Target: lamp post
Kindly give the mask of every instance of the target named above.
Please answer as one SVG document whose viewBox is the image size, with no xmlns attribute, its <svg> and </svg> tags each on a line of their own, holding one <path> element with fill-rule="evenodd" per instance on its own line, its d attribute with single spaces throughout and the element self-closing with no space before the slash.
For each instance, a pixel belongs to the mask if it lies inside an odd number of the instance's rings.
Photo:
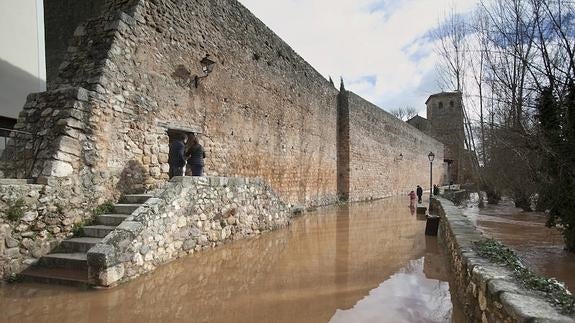
<svg viewBox="0 0 575 323">
<path fill-rule="evenodd" d="M 432 167 L 435 156 L 433 152 L 431 152 L 428 154 L 428 158 L 430 162 L 430 190 L 429 207 L 429 211 L 431 208 L 431 201 L 433 190 L 433 182 L 432 171 Z"/>
<path fill-rule="evenodd" d="M 201 67 L 202 65 L 202 70 L 204 74 L 203 76 L 195 76 L 193 82 L 196 89 L 198 86 L 199 79 L 207 77 L 213 70 L 213 69 L 215 65 L 217 63 L 209 58 L 210 54 L 206 54 L 204 58 L 200 61 Z"/>
</svg>

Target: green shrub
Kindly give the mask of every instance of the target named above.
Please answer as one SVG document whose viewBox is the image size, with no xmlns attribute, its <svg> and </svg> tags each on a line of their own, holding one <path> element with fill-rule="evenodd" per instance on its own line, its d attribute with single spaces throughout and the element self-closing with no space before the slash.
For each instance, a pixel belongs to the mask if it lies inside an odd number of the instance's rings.
<svg viewBox="0 0 575 323">
<path fill-rule="evenodd" d="M 103 214 L 112 213 L 114 210 L 114 204 L 112 201 L 108 201 L 96 207 L 93 212 L 95 216 Z"/>
<path fill-rule="evenodd" d="M 12 221 L 18 221 L 23 217 L 24 213 L 24 209 L 25 203 L 23 199 L 19 199 L 9 206 L 9 207 L 6 211 L 6 215 L 9 220 Z"/>
<path fill-rule="evenodd" d="M 488 259 L 493 262 L 504 265 L 509 269 L 513 271 L 513 276 L 526 288 L 537 291 L 543 294 L 549 302 L 559 309 L 562 313 L 571 315 L 575 313 L 575 297 L 568 292 L 561 283 L 554 279 L 542 277 L 534 273 L 523 265 L 520 259 L 513 251 L 497 241 L 490 239 L 475 242 L 473 248 L 480 256 Z"/>
</svg>

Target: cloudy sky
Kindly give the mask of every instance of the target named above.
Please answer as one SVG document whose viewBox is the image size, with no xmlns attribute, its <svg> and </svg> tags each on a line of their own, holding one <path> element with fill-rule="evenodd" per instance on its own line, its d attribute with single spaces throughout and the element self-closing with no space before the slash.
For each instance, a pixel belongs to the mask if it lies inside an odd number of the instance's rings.
<svg viewBox="0 0 575 323">
<path fill-rule="evenodd" d="M 336 83 L 341 75 L 347 88 L 387 110 L 398 107 L 413 106 L 425 117 L 425 100 L 431 94 L 440 91 L 435 72 L 437 61 L 432 40 L 425 35 L 437 26 L 449 10 L 454 6 L 456 11 L 464 13 L 472 10 L 477 1 L 473 0 L 239 0 L 325 77 L 331 76 Z"/>
</svg>

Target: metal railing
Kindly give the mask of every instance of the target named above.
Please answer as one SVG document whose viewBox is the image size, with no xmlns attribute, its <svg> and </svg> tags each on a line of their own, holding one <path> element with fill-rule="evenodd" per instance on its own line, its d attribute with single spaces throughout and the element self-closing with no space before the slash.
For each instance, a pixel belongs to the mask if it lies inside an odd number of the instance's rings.
<svg viewBox="0 0 575 323">
<path fill-rule="evenodd" d="M 29 132 L 0 127 L 0 156 L 2 155 L 8 144 L 8 142 L 11 137 L 11 133 L 15 133 L 19 134 L 28 135 L 32 137 L 33 139 L 35 136 L 35 134 Z"/>
<path fill-rule="evenodd" d="M 29 161 L 30 165 L 23 165 L 26 169 L 26 176 L 30 176 L 34 167 L 40 146 L 41 142 L 37 142 L 36 139 L 39 135 L 32 133 L 13 129 L 5 128 L 0 127 L 0 161 L 9 161 L 9 158 L 13 158 L 16 156 L 5 156 L 5 152 L 11 141 L 15 136 L 22 135 L 28 137 L 33 143 L 33 160 Z"/>
</svg>

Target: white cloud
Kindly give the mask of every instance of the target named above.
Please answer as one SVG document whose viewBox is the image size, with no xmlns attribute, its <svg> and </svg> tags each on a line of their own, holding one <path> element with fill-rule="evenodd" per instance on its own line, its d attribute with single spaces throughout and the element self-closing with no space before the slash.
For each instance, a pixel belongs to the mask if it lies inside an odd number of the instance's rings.
<svg viewBox="0 0 575 323">
<path fill-rule="evenodd" d="M 425 99 L 429 94 L 439 91 L 433 76 L 436 59 L 432 45 L 421 37 L 428 31 L 436 27 L 444 13 L 452 7 L 454 0 L 275 0 L 271 1 L 257 0 L 239 0 L 325 77 L 330 76 L 336 81 L 342 75 L 347 88 L 385 109 L 410 105 L 423 112 Z M 471 10 L 477 0 L 459 0 L 455 3 L 458 11 L 463 12 Z M 375 76 L 375 83 L 365 79 L 366 76 Z"/>
</svg>

